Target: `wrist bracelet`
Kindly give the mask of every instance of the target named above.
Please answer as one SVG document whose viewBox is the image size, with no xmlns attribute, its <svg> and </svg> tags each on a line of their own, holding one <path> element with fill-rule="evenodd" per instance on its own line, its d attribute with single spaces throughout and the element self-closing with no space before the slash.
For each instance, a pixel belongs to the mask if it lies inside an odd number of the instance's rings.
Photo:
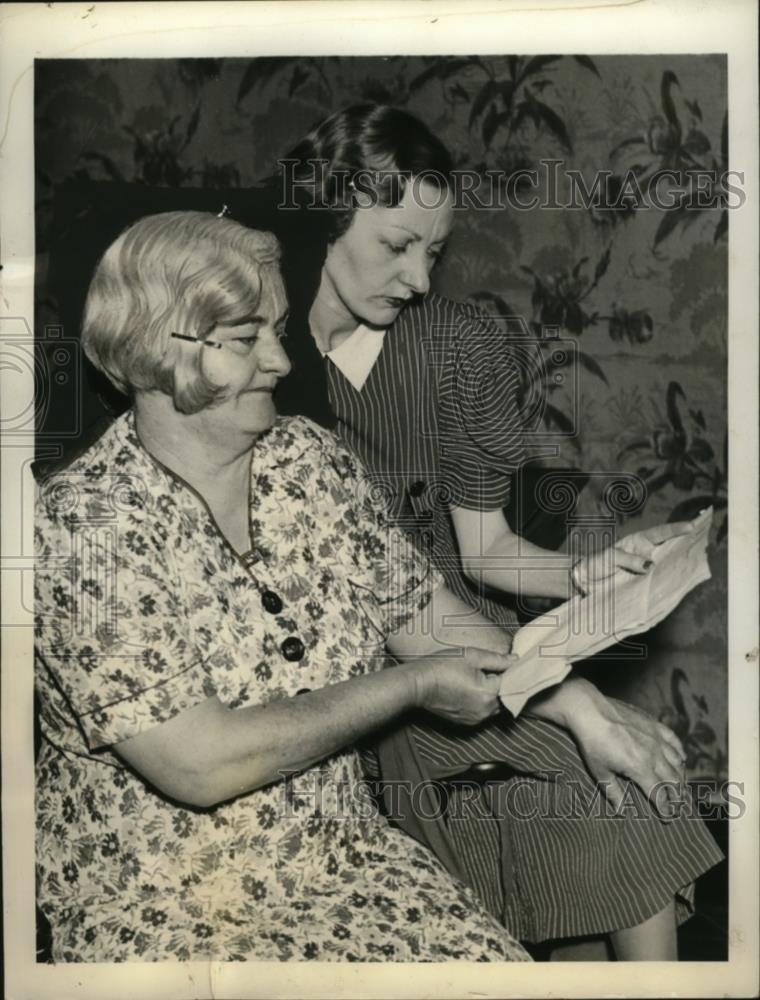
<svg viewBox="0 0 760 1000">
<path fill-rule="evenodd" d="M 579 580 L 577 571 L 579 566 L 582 561 L 582 557 L 579 557 L 572 565 L 569 571 L 569 575 L 572 587 L 576 594 L 577 594 L 584 598 L 587 596 L 587 591 L 582 585 Z"/>
</svg>

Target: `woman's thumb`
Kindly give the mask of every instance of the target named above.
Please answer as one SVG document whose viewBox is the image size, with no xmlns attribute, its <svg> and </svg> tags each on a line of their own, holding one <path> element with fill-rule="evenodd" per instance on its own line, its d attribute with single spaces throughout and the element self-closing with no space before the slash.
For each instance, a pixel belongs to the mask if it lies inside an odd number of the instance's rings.
<svg viewBox="0 0 760 1000">
<path fill-rule="evenodd" d="M 469 663 L 485 671 L 502 673 L 512 666 L 518 661 L 518 657 L 513 654 L 503 654 L 488 650 L 480 649 L 476 647 L 470 647 L 467 651 Z"/>
</svg>

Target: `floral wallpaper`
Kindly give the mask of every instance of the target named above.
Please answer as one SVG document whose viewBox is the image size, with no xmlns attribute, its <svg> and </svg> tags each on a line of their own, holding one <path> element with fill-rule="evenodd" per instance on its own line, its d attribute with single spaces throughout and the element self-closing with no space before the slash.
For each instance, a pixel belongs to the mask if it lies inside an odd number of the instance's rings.
<svg viewBox="0 0 760 1000">
<path fill-rule="evenodd" d="M 470 299 L 504 320 L 506 331 L 527 341 L 533 361 L 525 367 L 524 402 L 537 401 L 533 454 L 543 463 L 576 467 L 589 477 L 578 501 L 577 519 L 614 518 L 622 532 L 694 515 L 709 503 L 716 509 L 709 556 L 714 578 L 691 594 L 670 618 L 648 635 L 645 660 L 605 660 L 586 669 L 607 691 L 637 703 L 671 725 L 685 741 L 692 776 L 725 777 L 727 765 L 726 385 L 728 192 L 720 179 L 728 167 L 726 60 L 721 55 L 607 56 L 506 56 L 495 57 L 356 57 L 148 60 L 49 60 L 36 63 L 36 119 L 38 327 L 56 322 L 56 304 L 45 285 L 46 250 L 55 188 L 67 178 L 119 179 L 149 185 L 225 188 L 251 185 L 325 113 L 362 99 L 393 103 L 418 115 L 446 142 L 460 168 L 478 170 L 485 179 L 474 191 L 480 201 L 457 211 L 454 238 L 433 279 L 438 290 L 454 298 Z M 664 169 L 690 177 L 686 190 L 672 191 L 668 208 L 656 207 L 638 197 Z M 481 207 L 495 191 L 489 170 L 516 177 L 506 208 Z M 698 176 L 707 171 L 718 177 L 706 199 L 693 198 Z M 603 205 L 583 196 L 602 173 L 608 198 Z M 574 170 L 575 203 L 568 196 L 568 178 Z"/>
</svg>

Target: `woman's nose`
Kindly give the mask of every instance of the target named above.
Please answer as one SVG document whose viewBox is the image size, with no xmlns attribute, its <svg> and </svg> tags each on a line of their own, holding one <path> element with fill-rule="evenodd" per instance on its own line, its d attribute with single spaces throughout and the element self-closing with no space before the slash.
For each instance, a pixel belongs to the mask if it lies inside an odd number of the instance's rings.
<svg viewBox="0 0 760 1000">
<path fill-rule="evenodd" d="M 292 366 L 289 358 L 279 337 L 273 334 L 267 344 L 267 348 L 261 360 L 261 367 L 270 372 L 276 374 L 279 378 L 283 377 L 289 373 Z"/>
<path fill-rule="evenodd" d="M 430 287 L 429 268 L 427 261 L 411 259 L 407 263 L 407 265 L 402 275 L 403 282 L 413 291 L 418 294 L 424 295 L 428 292 Z"/>
</svg>

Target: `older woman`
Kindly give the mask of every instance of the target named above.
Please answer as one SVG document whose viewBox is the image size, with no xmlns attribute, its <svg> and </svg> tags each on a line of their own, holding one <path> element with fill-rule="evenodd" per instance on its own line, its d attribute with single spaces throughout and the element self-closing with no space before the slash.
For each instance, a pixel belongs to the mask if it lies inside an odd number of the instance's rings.
<svg viewBox="0 0 760 1000">
<path fill-rule="evenodd" d="M 169 213 L 143 219 L 124 232 L 101 258 L 88 295 L 82 340 L 89 357 L 134 403 L 91 448 L 42 485 L 37 517 L 37 679 L 43 735 L 37 782 L 39 902 L 52 927 L 55 961 L 235 959 L 406 960 L 526 960 L 525 952 L 424 849 L 381 818 L 361 779 L 353 743 L 417 707 L 457 723 L 476 724 L 497 711 L 497 684 L 509 658 L 473 648 L 452 659 L 422 628 L 435 590 L 435 614 L 458 610 L 428 565 L 362 496 L 367 494 L 360 465 L 332 436 L 302 418 L 276 422 L 271 392 L 290 366 L 279 340 L 288 316 L 274 238 L 202 213 Z M 381 671 L 385 646 L 399 656 L 414 659 Z"/>
<path fill-rule="evenodd" d="M 542 549 L 515 534 L 504 516 L 514 473 L 526 458 L 517 403 L 519 372 L 505 340 L 493 323 L 472 307 L 431 293 L 430 273 L 447 244 L 454 218 L 452 161 L 445 147 L 417 118 L 397 109 L 364 103 L 339 111 L 319 123 L 282 161 L 274 179 L 281 211 L 269 223 L 283 239 L 286 286 L 293 306 L 287 328 L 294 370 L 280 385 L 277 404 L 287 412 L 306 413 L 331 428 L 357 453 L 385 491 L 390 515 L 415 534 L 458 598 L 508 629 L 517 617 L 502 593 L 563 599 L 594 586 L 617 564 L 632 572 L 646 572 L 645 558 L 619 549 L 576 558 Z M 610 820 L 592 810 L 574 811 L 569 790 L 576 787 L 591 802 L 599 780 L 616 806 L 635 793 L 631 781 L 648 791 L 659 780 L 683 781 L 679 744 L 665 728 L 634 708 L 607 699 L 575 677 L 547 698 L 534 699 L 521 720 L 502 719 L 466 737 L 420 720 L 409 731 L 429 775 L 457 773 L 479 760 L 509 763 L 525 787 L 533 774 L 532 803 L 543 801 L 547 774 L 557 776 L 555 810 L 537 810 L 529 823 L 466 792 L 473 821 L 449 824 L 466 877 L 517 937 L 530 942 L 610 932 L 618 958 L 676 958 L 676 923 L 690 912 L 694 878 L 720 860 L 721 854 L 701 822 L 681 819 L 664 826 L 641 798 L 634 818 Z M 379 754 L 384 767 L 395 746 L 384 743 Z M 662 526 L 660 539 L 680 526 Z"/>
</svg>

